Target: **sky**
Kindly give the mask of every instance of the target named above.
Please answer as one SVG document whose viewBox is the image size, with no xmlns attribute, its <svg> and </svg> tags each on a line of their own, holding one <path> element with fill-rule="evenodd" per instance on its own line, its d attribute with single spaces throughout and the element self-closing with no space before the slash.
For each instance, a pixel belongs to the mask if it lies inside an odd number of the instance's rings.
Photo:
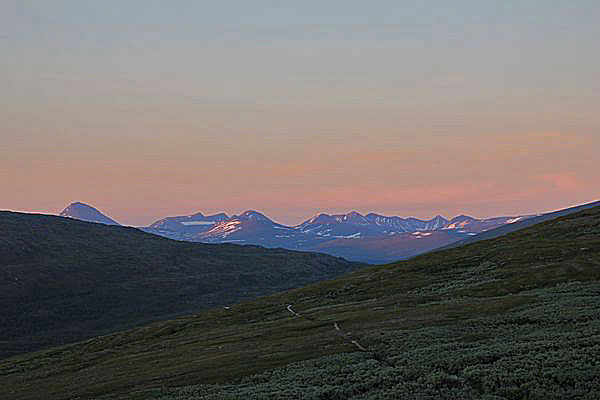
<svg viewBox="0 0 600 400">
<path fill-rule="evenodd" d="M 265 1 L 39 0 L 4 0 L 0 18 L 0 209 L 55 214 L 74 200 L 89 203 L 122 223 L 141 226 L 168 215 L 259 210 L 281 223 L 296 224 L 318 212 L 340 213 L 354 211 L 426 218 L 439 214 L 449 217 L 464 213 L 478 217 L 549 211 L 600 199 L 600 15 L 600 1 L 585 1 L 396 1 Z"/>
</svg>

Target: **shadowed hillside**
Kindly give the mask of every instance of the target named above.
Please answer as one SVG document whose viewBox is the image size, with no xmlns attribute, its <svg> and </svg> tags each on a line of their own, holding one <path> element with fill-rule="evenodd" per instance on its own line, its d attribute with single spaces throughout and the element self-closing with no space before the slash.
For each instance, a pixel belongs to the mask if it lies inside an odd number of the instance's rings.
<svg viewBox="0 0 600 400">
<path fill-rule="evenodd" d="M 55 349 L 14 357 L 0 363 L 0 385 L 11 389 L 6 394 L 15 399 L 73 398 L 158 398 L 165 400 L 218 399 L 540 399 L 595 399 L 599 397 L 600 315 L 597 305 L 600 300 L 600 206 L 493 239 L 450 250 L 436 252 L 391 265 L 367 268 L 337 279 L 240 304 L 227 309 L 213 310 Z M 290 313 L 288 306 L 301 316 Z"/>
<path fill-rule="evenodd" d="M 174 241 L 142 232 L 136 229 L 91 223 L 54 216 L 0 212 L 0 326 L 0 357 L 53 345 L 67 343 L 133 326 L 150 321 L 225 305 L 330 278 L 355 269 L 357 265 L 331 256 L 249 246 L 204 244 Z"/>
</svg>

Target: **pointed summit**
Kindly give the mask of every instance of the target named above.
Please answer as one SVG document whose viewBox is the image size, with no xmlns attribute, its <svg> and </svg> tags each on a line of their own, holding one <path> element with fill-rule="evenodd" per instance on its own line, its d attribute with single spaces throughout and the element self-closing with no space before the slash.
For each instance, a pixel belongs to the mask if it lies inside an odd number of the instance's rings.
<svg viewBox="0 0 600 400">
<path fill-rule="evenodd" d="M 365 225 L 370 223 L 369 222 L 363 215 L 356 211 L 352 211 L 348 213 L 343 215 L 335 216 L 338 220 L 338 221 L 353 224 Z"/>
<path fill-rule="evenodd" d="M 435 230 L 440 229 L 447 225 L 449 221 L 440 215 L 436 215 L 434 218 L 429 221 L 427 221 L 425 229 L 430 230 Z"/>
<path fill-rule="evenodd" d="M 85 204 L 81 202 L 74 202 L 65 208 L 59 215 L 65 217 L 76 219 L 89 222 L 100 223 L 108 225 L 120 225 L 119 223 L 112 219 L 108 217 L 95 208 L 89 205 Z"/>
<path fill-rule="evenodd" d="M 272 222 L 270 219 L 263 214 L 257 211 L 253 210 L 248 210 L 246 211 L 237 217 L 240 219 L 259 221 L 268 222 Z"/>
<path fill-rule="evenodd" d="M 335 219 L 330 215 L 325 213 L 321 213 L 314 216 L 308 220 L 303 222 L 301 226 L 313 224 L 324 224 L 331 223 L 335 222 Z"/>
</svg>

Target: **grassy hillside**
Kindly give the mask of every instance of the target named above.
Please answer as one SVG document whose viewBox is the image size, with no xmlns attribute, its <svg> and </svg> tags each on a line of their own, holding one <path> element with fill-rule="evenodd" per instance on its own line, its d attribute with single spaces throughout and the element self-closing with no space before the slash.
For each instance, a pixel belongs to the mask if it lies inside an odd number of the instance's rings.
<svg viewBox="0 0 600 400">
<path fill-rule="evenodd" d="M 600 207 L 596 207 L 487 241 L 429 254 L 388 266 L 372 267 L 333 280 L 240 304 L 227 309 L 213 310 L 55 349 L 13 357 L 0 363 L 0 382 L 10 399 L 125 398 L 159 398 L 163 400 L 218 399 L 459 399 L 591 399 L 600 398 L 600 388 L 595 378 L 600 375 L 600 256 Z M 335 331 L 334 322 L 367 350 L 363 351 Z M 294 310 L 308 318 L 293 316 L 286 308 L 291 304 Z"/>
<path fill-rule="evenodd" d="M 328 255 L 303 253 L 279 249 L 266 249 L 256 246 L 214 245 L 174 241 L 145 233 L 133 228 L 109 226 L 53 216 L 0 212 L 0 326 L 0 357 L 53 345 L 63 344 L 135 326 L 143 323 L 230 304 L 333 277 L 355 269 L 356 265 Z"/>
</svg>

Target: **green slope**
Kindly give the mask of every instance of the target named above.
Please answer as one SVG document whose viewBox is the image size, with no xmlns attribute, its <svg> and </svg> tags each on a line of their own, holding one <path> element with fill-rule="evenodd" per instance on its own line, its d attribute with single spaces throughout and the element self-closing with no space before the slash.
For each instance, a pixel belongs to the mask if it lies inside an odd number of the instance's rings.
<svg viewBox="0 0 600 400">
<path fill-rule="evenodd" d="M 136 229 L 84 222 L 55 216 L 0 212 L 0 336 L 0 357 L 76 341 L 150 322 L 230 304 L 326 279 L 356 269 L 357 265 L 328 255 L 304 253 L 278 249 L 266 249 L 256 246 L 214 245 L 174 241 L 142 232 Z"/>
<path fill-rule="evenodd" d="M 228 310 L 214 310 L 95 339 L 83 343 L 16 357 L 0 362 L 0 382 L 10 399 L 122 398 L 201 399 L 297 399 L 396 399 L 455 399 L 468 398 L 499 399 L 600 398 L 600 388 L 595 378 L 600 374 L 600 313 L 597 306 L 600 296 L 600 207 L 596 207 L 493 239 L 430 254 L 392 265 L 368 268 L 334 280 L 236 305 Z M 334 321 L 369 351 L 363 352 L 334 332 Z M 285 308 L 289 305 L 312 320 L 294 316 Z"/>
</svg>

